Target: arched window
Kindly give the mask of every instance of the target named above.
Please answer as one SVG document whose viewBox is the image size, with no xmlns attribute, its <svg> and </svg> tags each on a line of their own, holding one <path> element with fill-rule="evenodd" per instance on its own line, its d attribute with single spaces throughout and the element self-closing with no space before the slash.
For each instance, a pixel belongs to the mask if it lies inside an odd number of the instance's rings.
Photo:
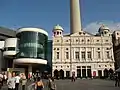
<svg viewBox="0 0 120 90">
<path fill-rule="evenodd" d="M 57 32 L 57 35 L 59 35 L 59 32 Z"/>
</svg>

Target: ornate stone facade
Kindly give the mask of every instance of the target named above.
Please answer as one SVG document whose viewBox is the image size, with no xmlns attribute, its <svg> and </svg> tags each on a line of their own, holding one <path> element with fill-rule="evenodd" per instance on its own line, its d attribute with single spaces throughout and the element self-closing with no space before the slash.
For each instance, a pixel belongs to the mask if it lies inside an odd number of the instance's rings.
<svg viewBox="0 0 120 90">
<path fill-rule="evenodd" d="M 60 33 L 64 29 L 60 30 L 59 28 L 57 29 L 52 29 L 57 33 L 54 33 L 53 42 L 52 67 L 52 75 L 55 76 L 58 74 L 61 78 L 64 77 L 70 77 L 72 76 L 72 72 L 74 72 L 76 77 L 88 77 L 97 76 L 101 77 L 103 76 L 108 77 L 110 72 L 113 72 L 114 70 L 114 63 L 113 48 L 112 39 L 112 35 L 110 32 L 109 28 L 105 27 L 106 26 L 101 26 L 98 31 L 98 34 L 94 35 L 84 31 L 81 31 L 77 33 L 67 35 L 63 35 L 62 32 Z"/>
</svg>

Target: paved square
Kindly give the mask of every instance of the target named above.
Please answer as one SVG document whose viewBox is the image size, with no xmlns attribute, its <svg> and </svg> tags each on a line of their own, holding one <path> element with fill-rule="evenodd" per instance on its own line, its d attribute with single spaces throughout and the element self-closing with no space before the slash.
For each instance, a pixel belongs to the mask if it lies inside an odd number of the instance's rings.
<svg viewBox="0 0 120 90">
<path fill-rule="evenodd" d="M 57 88 L 57 90 L 120 90 L 120 87 L 114 87 L 114 81 L 108 80 L 101 80 L 95 79 L 97 80 L 76 80 L 76 82 L 72 82 L 69 80 L 56 80 Z M 49 89 L 44 89 L 47 90 Z"/>
<path fill-rule="evenodd" d="M 57 90 L 120 90 L 120 87 L 114 87 L 114 83 L 116 82 L 109 80 L 101 80 L 97 79 L 91 80 L 84 79 L 84 80 L 79 79 L 77 80 L 75 81 L 77 82 L 71 82 L 71 80 L 55 80 L 55 81 L 57 85 Z M 31 87 L 28 89 L 26 90 L 35 90 Z M 45 85 L 45 88 L 42 90 L 48 90 L 48 89 Z M 5 87 L 1 90 L 7 90 L 7 86 L 5 89 Z M 46 86 L 46 80 L 43 80 L 45 84 Z"/>
</svg>

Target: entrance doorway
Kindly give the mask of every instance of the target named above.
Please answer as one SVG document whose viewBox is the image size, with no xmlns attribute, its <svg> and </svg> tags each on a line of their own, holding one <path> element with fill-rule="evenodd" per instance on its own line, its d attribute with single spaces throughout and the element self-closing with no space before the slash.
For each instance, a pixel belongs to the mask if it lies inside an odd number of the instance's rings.
<svg viewBox="0 0 120 90">
<path fill-rule="evenodd" d="M 82 69 L 82 77 L 85 78 L 86 78 L 86 69 Z"/>
<path fill-rule="evenodd" d="M 90 79 L 92 75 L 91 74 L 91 69 L 87 69 L 87 75 Z"/>
<path fill-rule="evenodd" d="M 111 80 L 115 78 L 113 78 L 114 76 L 113 77 L 114 72 L 113 69 L 110 68 L 109 71 L 109 77 Z"/>
<path fill-rule="evenodd" d="M 102 78 L 102 70 L 98 70 L 98 77 L 101 78 Z"/>
<path fill-rule="evenodd" d="M 66 71 L 66 78 L 69 78 L 70 76 L 70 71 Z"/>
<path fill-rule="evenodd" d="M 104 78 L 108 78 L 109 74 L 108 70 L 106 68 L 104 71 Z"/>
<path fill-rule="evenodd" d="M 57 80 L 58 78 L 58 73 L 59 73 L 57 69 L 55 70 L 54 71 L 54 76 Z"/>
<path fill-rule="evenodd" d="M 58 72 L 60 72 L 60 79 L 64 79 L 64 71 L 62 69 Z"/>
<path fill-rule="evenodd" d="M 81 69 L 77 69 L 77 78 L 81 78 Z"/>
</svg>

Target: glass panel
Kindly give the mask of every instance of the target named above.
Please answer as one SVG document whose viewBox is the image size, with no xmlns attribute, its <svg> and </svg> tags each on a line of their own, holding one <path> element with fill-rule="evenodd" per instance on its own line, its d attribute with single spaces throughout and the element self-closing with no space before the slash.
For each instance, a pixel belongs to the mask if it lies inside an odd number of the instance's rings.
<svg viewBox="0 0 120 90">
<path fill-rule="evenodd" d="M 17 56 L 18 58 L 22 57 L 29 58 L 35 58 L 46 59 L 47 51 L 47 36 L 41 33 L 33 32 L 24 32 L 20 33 L 17 35 L 19 39 L 19 43 L 18 48 L 19 46 L 19 52 Z"/>
</svg>

